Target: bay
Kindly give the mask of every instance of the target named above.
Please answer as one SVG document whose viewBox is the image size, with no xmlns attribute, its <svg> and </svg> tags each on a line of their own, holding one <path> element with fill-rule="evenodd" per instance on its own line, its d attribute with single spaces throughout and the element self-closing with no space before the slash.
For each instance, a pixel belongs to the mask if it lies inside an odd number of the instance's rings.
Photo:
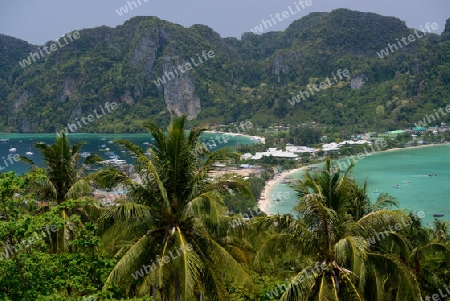
<svg viewBox="0 0 450 301">
<path fill-rule="evenodd" d="M 422 221 L 423 225 L 428 225 L 435 219 L 432 214 L 444 214 L 443 220 L 450 220 L 450 147 L 446 145 L 403 149 L 391 151 L 374 153 L 357 162 L 354 168 L 352 175 L 360 185 L 367 176 L 369 196 L 373 202 L 379 195 L 373 191 L 387 192 L 398 200 L 400 208 L 412 211 L 424 211 L 425 215 Z M 280 213 L 281 214 L 292 213 L 292 208 L 297 204 L 298 200 L 296 193 L 285 184 L 278 181 L 270 192 L 271 199 L 268 209 L 270 214 Z M 303 174 L 303 170 L 293 174 L 293 178 L 300 178 Z M 274 198 L 280 198 L 282 202 L 274 202 Z M 394 188 L 395 183 L 399 185 L 398 189 Z M 283 198 L 283 192 L 287 197 Z"/>
<path fill-rule="evenodd" d="M 4 172 L 13 171 L 19 174 L 22 174 L 30 170 L 30 165 L 23 162 L 17 162 L 12 159 L 8 161 L 8 154 L 14 155 L 17 154 L 22 155 L 26 155 L 26 151 L 34 153 L 26 156 L 33 160 L 39 166 L 43 166 L 43 161 L 39 151 L 33 146 L 37 142 L 43 142 L 47 144 L 54 144 L 56 136 L 54 133 L 44 134 L 27 134 L 5 133 L 0 133 L 0 139 L 9 139 L 9 142 L 0 142 L 0 172 Z M 128 164 L 133 162 L 133 159 L 126 154 L 120 147 L 110 142 L 119 139 L 128 140 L 142 148 L 145 152 L 154 142 L 150 134 L 146 133 L 132 134 L 97 134 L 75 133 L 71 133 L 67 136 L 72 144 L 82 141 L 86 142 L 81 151 L 93 153 L 100 155 L 106 159 L 110 159 L 101 149 L 109 148 L 109 152 L 114 152 L 122 160 L 126 160 Z M 201 137 L 201 141 L 205 146 L 215 144 L 216 146 L 211 148 L 212 150 L 246 144 L 252 144 L 257 142 L 246 136 L 233 136 L 224 134 L 208 133 L 204 133 Z M 9 152 L 13 148 L 17 150 L 14 152 Z"/>
</svg>

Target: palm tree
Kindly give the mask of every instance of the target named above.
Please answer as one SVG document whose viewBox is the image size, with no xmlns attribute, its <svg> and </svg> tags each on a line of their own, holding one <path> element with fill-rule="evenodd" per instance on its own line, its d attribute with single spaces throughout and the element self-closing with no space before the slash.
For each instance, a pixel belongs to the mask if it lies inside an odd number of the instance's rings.
<svg viewBox="0 0 450 301">
<path fill-rule="evenodd" d="M 224 149 L 211 152 L 201 146 L 198 139 L 205 129 L 192 129 L 187 135 L 184 129 L 186 116 L 173 119 L 167 130 L 167 135 L 153 122 L 148 122 L 143 125 L 155 139 L 154 148 L 148 151 L 148 156 L 137 146 L 127 141 L 121 140 L 115 142 L 134 154 L 136 158 L 135 169 L 138 177 L 133 180 L 114 168 L 99 171 L 96 176 L 97 182 L 106 187 L 120 184 L 127 188 L 128 194 L 128 201 L 110 209 L 100 220 L 99 225 L 105 230 L 104 237 L 112 250 L 118 249 L 117 255 L 120 259 L 109 276 L 104 286 L 105 291 L 111 284 L 124 284 L 132 282 L 132 276 L 143 281 L 129 286 L 130 294 L 141 295 L 149 292 L 156 297 L 158 291 L 162 300 L 193 300 L 205 296 L 213 300 L 225 300 L 227 295 L 224 283 L 226 277 L 241 285 L 251 280 L 249 275 L 218 240 L 226 235 L 228 222 L 223 197 L 223 193 L 237 193 L 250 194 L 249 188 L 241 178 L 233 175 L 226 175 L 210 179 L 209 174 L 215 162 L 226 161 L 238 157 L 237 153 Z"/>
<path fill-rule="evenodd" d="M 96 155 L 90 155 L 80 164 L 80 155 L 81 147 L 86 143 L 80 142 L 75 144 L 71 147 L 69 140 L 65 133 L 58 134 L 54 145 L 49 145 L 42 143 L 37 143 L 34 145 L 43 156 L 45 173 L 37 175 L 31 186 L 37 197 L 41 201 L 59 206 L 71 199 L 75 199 L 82 196 L 86 196 L 92 194 L 92 187 L 86 173 L 86 166 L 104 160 Z M 52 248 L 54 253 L 61 252 L 69 250 L 69 242 L 73 236 L 76 226 L 70 219 L 70 215 L 75 212 L 86 217 L 86 213 L 79 210 L 72 210 L 68 208 L 63 208 L 60 213 L 61 217 L 66 221 L 57 231 L 52 238 Z M 22 156 L 20 159 L 30 164 L 37 169 L 37 165 L 29 158 Z"/>
<path fill-rule="evenodd" d="M 403 211 L 385 210 L 381 204 L 390 205 L 395 203 L 391 197 L 385 195 L 373 206 L 365 194 L 365 184 L 361 189 L 349 176 L 350 169 L 340 175 L 340 170 L 332 165 L 329 157 L 320 172 L 312 174 L 307 171 L 302 179 L 293 184 L 300 198 L 295 210 L 298 214 L 297 219 L 289 215 L 258 218 L 253 227 L 267 230 L 268 235 L 260 248 L 256 263 L 261 264 L 265 258 L 272 257 L 287 246 L 287 253 L 297 254 L 297 258 L 301 259 L 296 266 L 299 270 L 289 282 L 280 300 L 391 300 L 385 293 L 389 287 L 389 293 L 397 300 L 412 300 L 420 295 L 420 290 L 413 272 L 405 263 L 393 254 L 379 250 L 371 244 L 369 238 L 387 232 L 388 227 L 402 222 L 407 216 Z"/>
</svg>

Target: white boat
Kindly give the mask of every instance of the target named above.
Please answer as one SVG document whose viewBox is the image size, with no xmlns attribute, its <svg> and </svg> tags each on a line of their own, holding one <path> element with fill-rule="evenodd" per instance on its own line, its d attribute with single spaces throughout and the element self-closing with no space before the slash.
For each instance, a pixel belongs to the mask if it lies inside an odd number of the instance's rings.
<svg viewBox="0 0 450 301">
<path fill-rule="evenodd" d="M 145 145 L 149 145 L 151 143 L 147 142 L 142 143 Z"/>
<path fill-rule="evenodd" d="M 101 161 L 100 164 L 111 165 L 119 165 L 126 164 L 126 161 L 124 160 L 115 159 L 111 159 L 109 160 Z"/>
<path fill-rule="evenodd" d="M 34 154 L 30 151 L 26 152 L 26 155 L 32 155 Z"/>
<path fill-rule="evenodd" d="M 10 147 L 9 152 L 15 152 L 18 150 L 15 148 L 11 148 Z"/>
<path fill-rule="evenodd" d="M 0 142 L 9 142 L 9 139 L 5 138 L 7 139 L 0 139 Z"/>
<path fill-rule="evenodd" d="M 82 152 L 80 155 L 85 158 L 91 155 L 91 153 L 89 152 Z"/>
<path fill-rule="evenodd" d="M 109 144 L 113 144 L 115 142 L 111 141 L 108 141 Z"/>
</svg>

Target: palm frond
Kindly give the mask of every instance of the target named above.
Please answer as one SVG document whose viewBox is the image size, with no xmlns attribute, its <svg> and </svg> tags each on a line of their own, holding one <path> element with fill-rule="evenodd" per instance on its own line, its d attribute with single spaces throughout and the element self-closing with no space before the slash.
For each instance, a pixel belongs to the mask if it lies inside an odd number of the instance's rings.
<svg viewBox="0 0 450 301">
<path fill-rule="evenodd" d="M 146 252 L 145 251 L 146 247 L 148 244 L 148 240 L 147 236 L 144 236 L 136 242 L 132 246 L 121 258 L 115 266 L 110 274 L 107 278 L 105 282 L 103 287 L 103 291 L 105 291 L 113 284 L 121 282 L 126 277 L 131 278 L 131 274 L 133 273 L 141 267 L 140 265 L 143 261 L 142 258 Z"/>
<path fill-rule="evenodd" d="M 305 268 L 292 279 L 288 286 L 286 290 L 280 299 L 280 301 L 305 301 L 310 300 L 309 298 L 313 287 L 317 279 L 320 275 L 315 270 L 314 266 L 309 266 Z"/>
</svg>

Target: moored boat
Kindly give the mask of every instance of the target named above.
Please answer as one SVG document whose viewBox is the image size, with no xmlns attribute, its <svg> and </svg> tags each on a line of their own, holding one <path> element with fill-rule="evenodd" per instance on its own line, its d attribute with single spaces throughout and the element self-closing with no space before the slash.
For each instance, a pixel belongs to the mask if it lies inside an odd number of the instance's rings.
<svg viewBox="0 0 450 301">
<path fill-rule="evenodd" d="M 445 215 L 443 214 L 433 214 L 433 217 L 442 217 Z"/>
<path fill-rule="evenodd" d="M 119 165 L 126 164 L 126 160 L 112 159 L 108 160 L 107 160 L 99 162 L 100 164 L 111 165 Z"/>
</svg>

